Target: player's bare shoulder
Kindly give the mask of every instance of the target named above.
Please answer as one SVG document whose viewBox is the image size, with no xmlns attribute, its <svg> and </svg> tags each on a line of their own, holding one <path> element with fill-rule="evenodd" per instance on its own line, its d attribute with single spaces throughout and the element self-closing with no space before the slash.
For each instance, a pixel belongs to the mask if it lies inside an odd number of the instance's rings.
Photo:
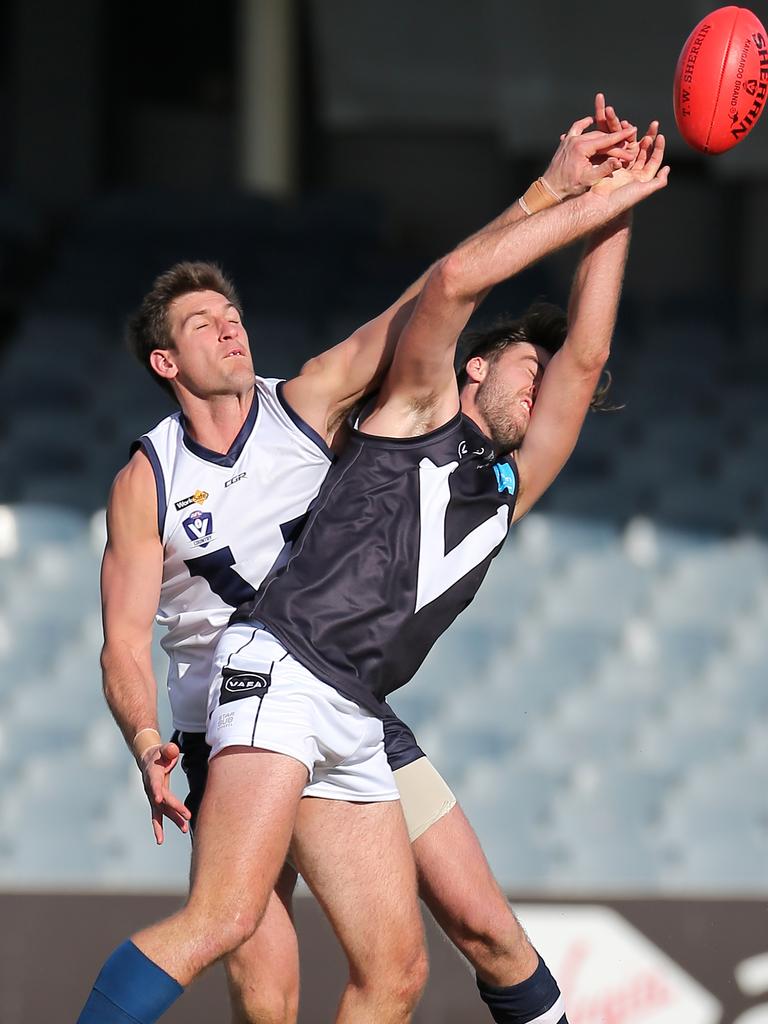
<svg viewBox="0 0 768 1024">
<path fill-rule="evenodd" d="M 110 539 L 114 539 L 115 533 L 120 534 L 127 531 L 137 537 L 157 536 L 157 504 L 156 487 L 152 467 L 143 449 L 138 448 L 127 463 L 116 475 L 110 491 L 107 510 L 108 528 Z"/>
</svg>

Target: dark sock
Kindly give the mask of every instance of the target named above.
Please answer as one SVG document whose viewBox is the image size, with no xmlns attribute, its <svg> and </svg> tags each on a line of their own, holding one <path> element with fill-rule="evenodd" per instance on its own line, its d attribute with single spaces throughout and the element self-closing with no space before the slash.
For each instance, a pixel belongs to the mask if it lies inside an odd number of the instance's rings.
<svg viewBox="0 0 768 1024">
<path fill-rule="evenodd" d="M 128 940 L 116 949 L 104 964 L 76 1024 L 154 1024 L 185 990 L 179 984 Z"/>
<path fill-rule="evenodd" d="M 512 986 L 491 986 L 477 978 L 477 984 L 481 997 L 488 1007 L 496 1024 L 568 1024 L 563 1000 L 558 986 L 543 960 L 539 957 L 539 963 L 533 974 L 524 981 Z"/>
</svg>

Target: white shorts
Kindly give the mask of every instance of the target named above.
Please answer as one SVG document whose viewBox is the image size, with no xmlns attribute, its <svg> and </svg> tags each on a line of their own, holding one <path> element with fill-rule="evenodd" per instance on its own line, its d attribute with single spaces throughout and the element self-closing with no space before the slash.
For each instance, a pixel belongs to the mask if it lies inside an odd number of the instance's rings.
<svg viewBox="0 0 768 1024">
<path fill-rule="evenodd" d="M 285 754 L 304 764 L 310 777 L 303 796 L 362 802 L 398 801 L 399 793 L 384 750 L 383 726 L 380 720 L 320 680 L 295 660 L 274 636 L 265 629 L 239 623 L 224 630 L 214 658 L 215 675 L 209 692 L 207 742 L 211 748 L 211 758 L 228 746 L 249 746 Z"/>
</svg>

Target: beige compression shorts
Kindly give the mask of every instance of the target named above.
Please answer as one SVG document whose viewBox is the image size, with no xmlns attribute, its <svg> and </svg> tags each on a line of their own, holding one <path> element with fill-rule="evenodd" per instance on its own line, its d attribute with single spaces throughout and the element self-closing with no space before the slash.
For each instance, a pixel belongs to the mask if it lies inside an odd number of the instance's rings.
<svg viewBox="0 0 768 1024">
<path fill-rule="evenodd" d="M 394 776 L 400 795 L 401 803 L 408 830 L 410 841 L 413 842 L 422 835 L 434 824 L 448 813 L 456 805 L 456 798 L 450 788 L 426 756 L 424 756 L 394 771 Z"/>
</svg>

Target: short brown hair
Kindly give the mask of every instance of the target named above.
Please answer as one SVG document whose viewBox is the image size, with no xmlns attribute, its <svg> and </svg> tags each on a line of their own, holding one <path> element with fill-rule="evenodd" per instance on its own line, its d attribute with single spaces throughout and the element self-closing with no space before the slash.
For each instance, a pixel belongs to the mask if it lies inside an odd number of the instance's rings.
<svg viewBox="0 0 768 1024">
<path fill-rule="evenodd" d="M 543 349 L 552 355 L 562 346 L 567 335 L 568 326 L 566 313 L 555 304 L 540 301 L 533 304 L 519 317 L 502 316 L 487 328 L 475 331 L 465 332 L 460 339 L 460 358 L 457 370 L 457 381 L 460 392 L 468 382 L 467 363 L 474 357 L 481 357 L 492 363 L 511 345 L 527 342 Z M 606 399 L 611 383 L 611 373 L 606 371 L 597 387 L 590 403 L 590 409 L 608 410 L 618 408 L 608 406 Z"/>
<path fill-rule="evenodd" d="M 126 329 L 127 344 L 130 350 L 158 384 L 168 393 L 175 397 L 171 383 L 154 372 L 150 363 L 150 354 L 156 349 L 174 348 L 168 320 L 168 309 L 173 301 L 183 295 L 194 292 L 211 290 L 221 294 L 242 313 L 240 301 L 233 284 L 217 264 L 206 262 L 179 262 L 156 278 L 137 311 L 129 318 Z"/>
</svg>

